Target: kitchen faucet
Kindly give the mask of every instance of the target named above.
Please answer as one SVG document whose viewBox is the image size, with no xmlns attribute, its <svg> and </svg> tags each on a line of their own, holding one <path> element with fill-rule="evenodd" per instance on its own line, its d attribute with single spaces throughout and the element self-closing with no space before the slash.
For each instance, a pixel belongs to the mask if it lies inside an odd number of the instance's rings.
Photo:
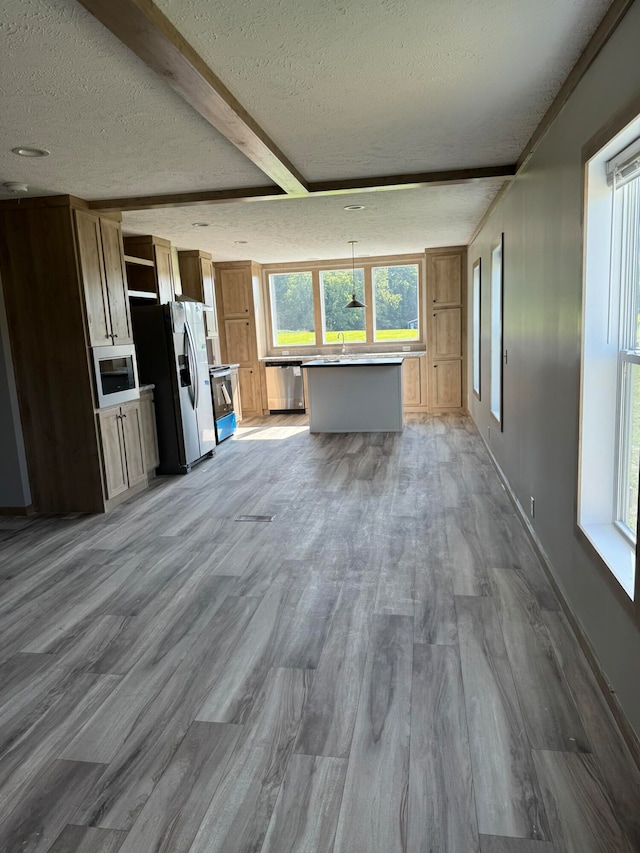
<svg viewBox="0 0 640 853">
<path fill-rule="evenodd" d="M 338 335 L 342 337 L 342 343 L 341 354 L 344 355 L 346 354 L 346 348 L 344 332 L 339 332 Z"/>
</svg>

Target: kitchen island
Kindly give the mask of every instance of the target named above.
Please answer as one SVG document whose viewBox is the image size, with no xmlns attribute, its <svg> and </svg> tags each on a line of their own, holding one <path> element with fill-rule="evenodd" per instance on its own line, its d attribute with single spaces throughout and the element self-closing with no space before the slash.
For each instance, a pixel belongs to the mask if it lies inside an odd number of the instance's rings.
<svg viewBox="0 0 640 853">
<path fill-rule="evenodd" d="M 305 363 L 303 367 L 307 372 L 309 423 L 311 433 L 387 432 L 401 432 L 403 424 L 402 401 L 402 358 L 366 359 L 351 358 L 347 359 L 319 359 Z"/>
</svg>

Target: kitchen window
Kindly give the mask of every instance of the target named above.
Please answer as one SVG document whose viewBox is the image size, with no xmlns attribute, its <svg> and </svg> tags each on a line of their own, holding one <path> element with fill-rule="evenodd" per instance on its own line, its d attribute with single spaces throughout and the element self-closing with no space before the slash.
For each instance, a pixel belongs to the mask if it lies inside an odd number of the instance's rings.
<svg viewBox="0 0 640 853">
<path fill-rule="evenodd" d="M 355 272 L 351 269 L 320 271 L 320 286 L 322 299 L 323 343 L 330 344 L 341 342 L 344 334 L 344 343 L 361 343 L 366 342 L 365 310 L 343 307 L 352 299 L 353 293 L 358 301 L 365 302 L 363 269 L 356 268 Z"/>
<path fill-rule="evenodd" d="M 270 275 L 269 280 L 272 321 L 272 333 L 275 346 L 295 346 L 316 345 L 315 329 L 313 290 L 313 277 L 310 271 Z"/>
<path fill-rule="evenodd" d="M 578 525 L 631 601 L 637 600 L 636 553 L 638 513 L 638 476 L 640 457 L 640 116 L 587 162 L 585 271 L 583 297 L 583 357 L 582 362 L 580 476 L 578 502 Z"/>
<path fill-rule="evenodd" d="M 396 345 L 418 343 L 424 340 L 420 315 L 424 270 L 424 258 L 412 256 L 394 256 L 394 262 L 382 257 L 362 259 L 354 270 L 343 262 L 323 262 L 300 265 L 272 265 L 264 267 L 265 289 L 270 314 L 271 349 L 311 346 L 334 346 L 342 343 L 343 336 L 346 345 L 377 344 L 380 350 L 385 343 Z M 355 298 L 367 306 L 361 309 L 344 308 L 355 292 Z"/>
<path fill-rule="evenodd" d="M 418 264 L 374 267 L 372 271 L 373 290 L 374 336 L 375 341 L 417 341 L 419 337 L 418 286 L 419 281 Z"/>
</svg>

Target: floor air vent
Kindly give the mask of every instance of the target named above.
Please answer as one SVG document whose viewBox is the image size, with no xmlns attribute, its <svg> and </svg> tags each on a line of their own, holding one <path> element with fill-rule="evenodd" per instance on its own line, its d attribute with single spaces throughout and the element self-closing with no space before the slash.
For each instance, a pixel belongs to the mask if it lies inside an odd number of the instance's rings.
<svg viewBox="0 0 640 853">
<path fill-rule="evenodd" d="M 234 520 L 238 521 L 257 522 L 272 522 L 275 516 L 271 515 L 240 515 Z"/>
</svg>

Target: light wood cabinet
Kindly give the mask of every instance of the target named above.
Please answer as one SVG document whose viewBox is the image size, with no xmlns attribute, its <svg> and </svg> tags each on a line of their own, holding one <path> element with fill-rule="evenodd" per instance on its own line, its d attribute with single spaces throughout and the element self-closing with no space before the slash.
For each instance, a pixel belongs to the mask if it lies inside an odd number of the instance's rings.
<svg viewBox="0 0 640 853">
<path fill-rule="evenodd" d="M 431 279 L 430 296 L 431 304 L 440 305 L 457 305 L 462 303 L 463 259 L 460 250 L 448 251 L 439 250 L 427 253 L 427 276 Z"/>
<path fill-rule="evenodd" d="M 225 319 L 236 317 L 243 317 L 253 313 L 253 302 L 251 274 L 247 275 L 247 269 L 229 269 L 219 268 L 218 273 L 218 280 L 223 311 Z"/>
<path fill-rule="evenodd" d="M 139 403 L 133 402 L 119 406 L 99 411 L 97 415 L 101 437 L 106 497 L 110 500 L 147 481 L 144 459 L 144 447 Z"/>
<path fill-rule="evenodd" d="M 433 365 L 433 375 L 431 384 L 433 389 L 432 404 L 434 410 L 444 410 L 459 409 L 462 405 L 462 362 L 458 360 L 450 360 L 448 361 L 441 361 Z"/>
<path fill-rule="evenodd" d="M 214 296 L 214 271 L 211 253 L 195 250 L 178 252 L 180 276 L 184 295 L 203 303 L 210 308 L 215 307 Z"/>
<path fill-rule="evenodd" d="M 452 357 L 462 357 L 462 339 L 461 308 L 449 308 L 433 311 L 433 338 L 431 351 L 434 360 Z"/>
<path fill-rule="evenodd" d="M 142 391 L 140 397 L 140 412 L 144 452 L 144 468 L 147 476 L 155 476 L 155 470 L 159 464 L 159 454 L 156 422 L 154 396 L 152 390 Z"/>
<path fill-rule="evenodd" d="M 422 405 L 421 382 L 421 366 L 419 357 L 409 357 L 404 359 L 402 367 L 403 393 L 403 405 L 405 408 L 410 407 L 417 407 Z"/>
<path fill-rule="evenodd" d="M 253 366 L 255 359 L 255 339 L 253 333 L 253 324 L 247 320 L 225 320 L 224 324 L 228 356 L 230 361 L 236 362 L 243 366 Z"/>
<path fill-rule="evenodd" d="M 77 239 L 89 339 L 91 346 L 119 345 L 133 342 L 121 232 L 119 222 L 98 216 L 90 211 L 76 209 L 75 214 Z"/>
<path fill-rule="evenodd" d="M 172 252 L 170 241 L 153 235 L 137 235 L 124 238 L 124 251 L 128 261 L 129 286 L 130 290 L 145 293 L 153 293 L 161 305 L 175 300 L 175 285 L 173 269 Z"/>
<path fill-rule="evenodd" d="M 427 269 L 427 349 L 429 362 L 427 383 L 429 387 L 430 407 L 432 411 L 461 411 L 465 405 L 465 293 L 463 273 L 466 268 L 466 247 L 432 250 L 426 251 Z"/>
<path fill-rule="evenodd" d="M 263 415 L 263 389 L 259 358 L 263 353 L 264 342 L 258 334 L 260 322 L 261 299 L 260 266 L 250 261 L 240 262 L 227 262 L 215 266 L 215 297 L 219 322 L 221 354 L 224 362 L 239 364 L 238 386 L 241 411 L 246 418 Z"/>
<path fill-rule="evenodd" d="M 262 413 L 262 409 L 260 393 L 259 372 L 252 368 L 247 368 L 239 367 L 238 372 L 239 387 L 241 404 L 244 415 L 254 416 Z"/>
</svg>

